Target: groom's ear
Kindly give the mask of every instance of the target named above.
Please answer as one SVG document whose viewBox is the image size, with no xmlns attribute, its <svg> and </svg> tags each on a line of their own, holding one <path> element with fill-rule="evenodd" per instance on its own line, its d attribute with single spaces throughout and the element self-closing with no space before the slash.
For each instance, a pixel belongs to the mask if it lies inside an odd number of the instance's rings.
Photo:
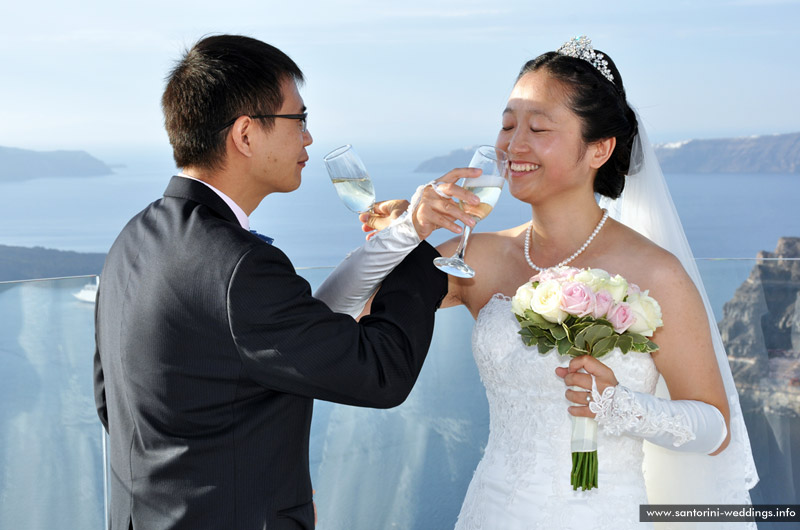
<svg viewBox="0 0 800 530">
<path fill-rule="evenodd" d="M 588 153 L 590 165 L 593 169 L 599 169 L 611 156 L 616 145 L 616 138 L 612 137 L 590 143 Z"/>
<path fill-rule="evenodd" d="M 254 155 L 253 147 L 251 144 L 251 135 L 254 133 L 255 123 L 248 115 L 243 115 L 238 118 L 230 128 L 230 130 L 227 141 L 231 143 L 233 149 L 245 157 L 250 158 Z"/>
</svg>

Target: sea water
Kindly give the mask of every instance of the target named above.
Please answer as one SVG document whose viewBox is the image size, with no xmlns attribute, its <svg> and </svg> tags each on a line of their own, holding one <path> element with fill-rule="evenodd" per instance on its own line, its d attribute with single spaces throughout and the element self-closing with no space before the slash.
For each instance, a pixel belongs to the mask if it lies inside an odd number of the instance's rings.
<svg viewBox="0 0 800 530">
<path fill-rule="evenodd" d="M 0 245 L 33 246 L 88 252 L 106 252 L 127 221 L 150 202 L 161 197 L 171 175 L 178 172 L 168 158 L 135 158 L 109 176 L 84 178 L 47 178 L 16 182 L 0 182 Z M 800 236 L 800 216 L 797 210 L 797 199 L 800 195 L 800 175 L 712 174 L 667 175 L 668 185 L 694 252 L 697 258 L 722 257 L 753 258 L 759 250 L 773 250 L 780 236 Z M 275 244 L 287 253 L 296 266 L 333 266 L 350 250 L 364 241 L 357 217 L 341 203 L 320 161 L 311 160 L 304 171 L 302 185 L 293 193 L 268 195 L 251 216 L 251 227 L 276 239 Z M 437 174 L 413 173 L 417 160 L 391 160 L 387 158 L 368 163 L 378 200 L 410 197 L 418 186 L 441 175 Z M 505 188 L 494 210 L 480 225 L 479 231 L 491 231 L 518 225 L 530 218 L 529 207 L 513 198 Z M 440 242 L 455 235 L 442 230 L 432 236 L 431 242 Z"/>
</svg>

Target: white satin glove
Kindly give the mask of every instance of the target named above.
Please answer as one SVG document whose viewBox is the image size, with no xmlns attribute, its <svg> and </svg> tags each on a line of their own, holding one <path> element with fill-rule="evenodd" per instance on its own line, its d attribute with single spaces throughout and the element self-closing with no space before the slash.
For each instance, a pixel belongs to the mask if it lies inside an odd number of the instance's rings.
<svg viewBox="0 0 800 530">
<path fill-rule="evenodd" d="M 348 314 L 354 318 L 360 314 L 369 299 L 386 276 L 419 244 L 421 240 L 414 227 L 411 215 L 419 203 L 426 184 L 417 188 L 407 210 L 384 229 L 378 232 L 363 245 L 350 253 L 325 280 L 315 293 L 315 297 L 326 303 L 333 311 Z"/>
<path fill-rule="evenodd" d="M 609 386 L 600 395 L 593 377 L 592 392 L 592 400 L 589 404 L 590 410 L 596 414 L 596 420 L 606 433 L 617 435 L 626 434 L 640 437 L 662 447 L 677 451 L 710 454 L 719 448 L 727 436 L 727 427 L 722 413 L 715 407 L 703 402 L 691 400 L 671 400 L 656 397 L 650 394 L 635 392 L 620 384 L 614 387 Z"/>
</svg>

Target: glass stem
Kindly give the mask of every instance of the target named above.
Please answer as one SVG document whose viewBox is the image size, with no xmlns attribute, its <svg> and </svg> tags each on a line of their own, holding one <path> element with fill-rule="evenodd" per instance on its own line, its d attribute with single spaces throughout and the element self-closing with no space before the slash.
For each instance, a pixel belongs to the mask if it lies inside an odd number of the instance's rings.
<svg viewBox="0 0 800 530">
<path fill-rule="evenodd" d="M 468 240 L 473 229 L 474 228 L 465 223 L 463 230 L 461 238 L 458 247 L 454 256 L 463 261 L 464 255 Z M 477 219 L 473 217 L 476 221 L 477 223 Z"/>
</svg>

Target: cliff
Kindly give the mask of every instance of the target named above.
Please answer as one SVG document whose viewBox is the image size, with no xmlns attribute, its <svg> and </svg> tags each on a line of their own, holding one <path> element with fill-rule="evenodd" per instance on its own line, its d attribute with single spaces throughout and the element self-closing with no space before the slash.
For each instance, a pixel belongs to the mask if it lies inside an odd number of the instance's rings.
<svg viewBox="0 0 800 530">
<path fill-rule="evenodd" d="M 105 254 L 99 253 L 84 253 L 47 249 L 40 247 L 31 248 L 0 245 L 0 281 L 6 281 L 96 274 L 100 274 L 105 258 Z"/>
<path fill-rule="evenodd" d="M 111 174 L 112 170 L 106 164 L 83 151 L 36 151 L 0 146 L 0 181 L 15 181 L 46 177 L 78 177 L 99 176 Z"/>
<path fill-rule="evenodd" d="M 665 173 L 800 173 L 800 133 L 707 140 L 693 140 L 670 144 L 660 144 L 655 146 L 656 154 Z"/>
<path fill-rule="evenodd" d="M 762 251 L 758 255 L 759 260 L 744 283 L 737 289 L 732 299 L 723 306 L 723 318 L 719 326 L 743 405 L 765 409 L 784 414 L 800 415 L 800 259 L 791 260 L 770 258 L 800 258 L 800 238 L 786 237 L 780 239 L 775 252 Z"/>
</svg>

